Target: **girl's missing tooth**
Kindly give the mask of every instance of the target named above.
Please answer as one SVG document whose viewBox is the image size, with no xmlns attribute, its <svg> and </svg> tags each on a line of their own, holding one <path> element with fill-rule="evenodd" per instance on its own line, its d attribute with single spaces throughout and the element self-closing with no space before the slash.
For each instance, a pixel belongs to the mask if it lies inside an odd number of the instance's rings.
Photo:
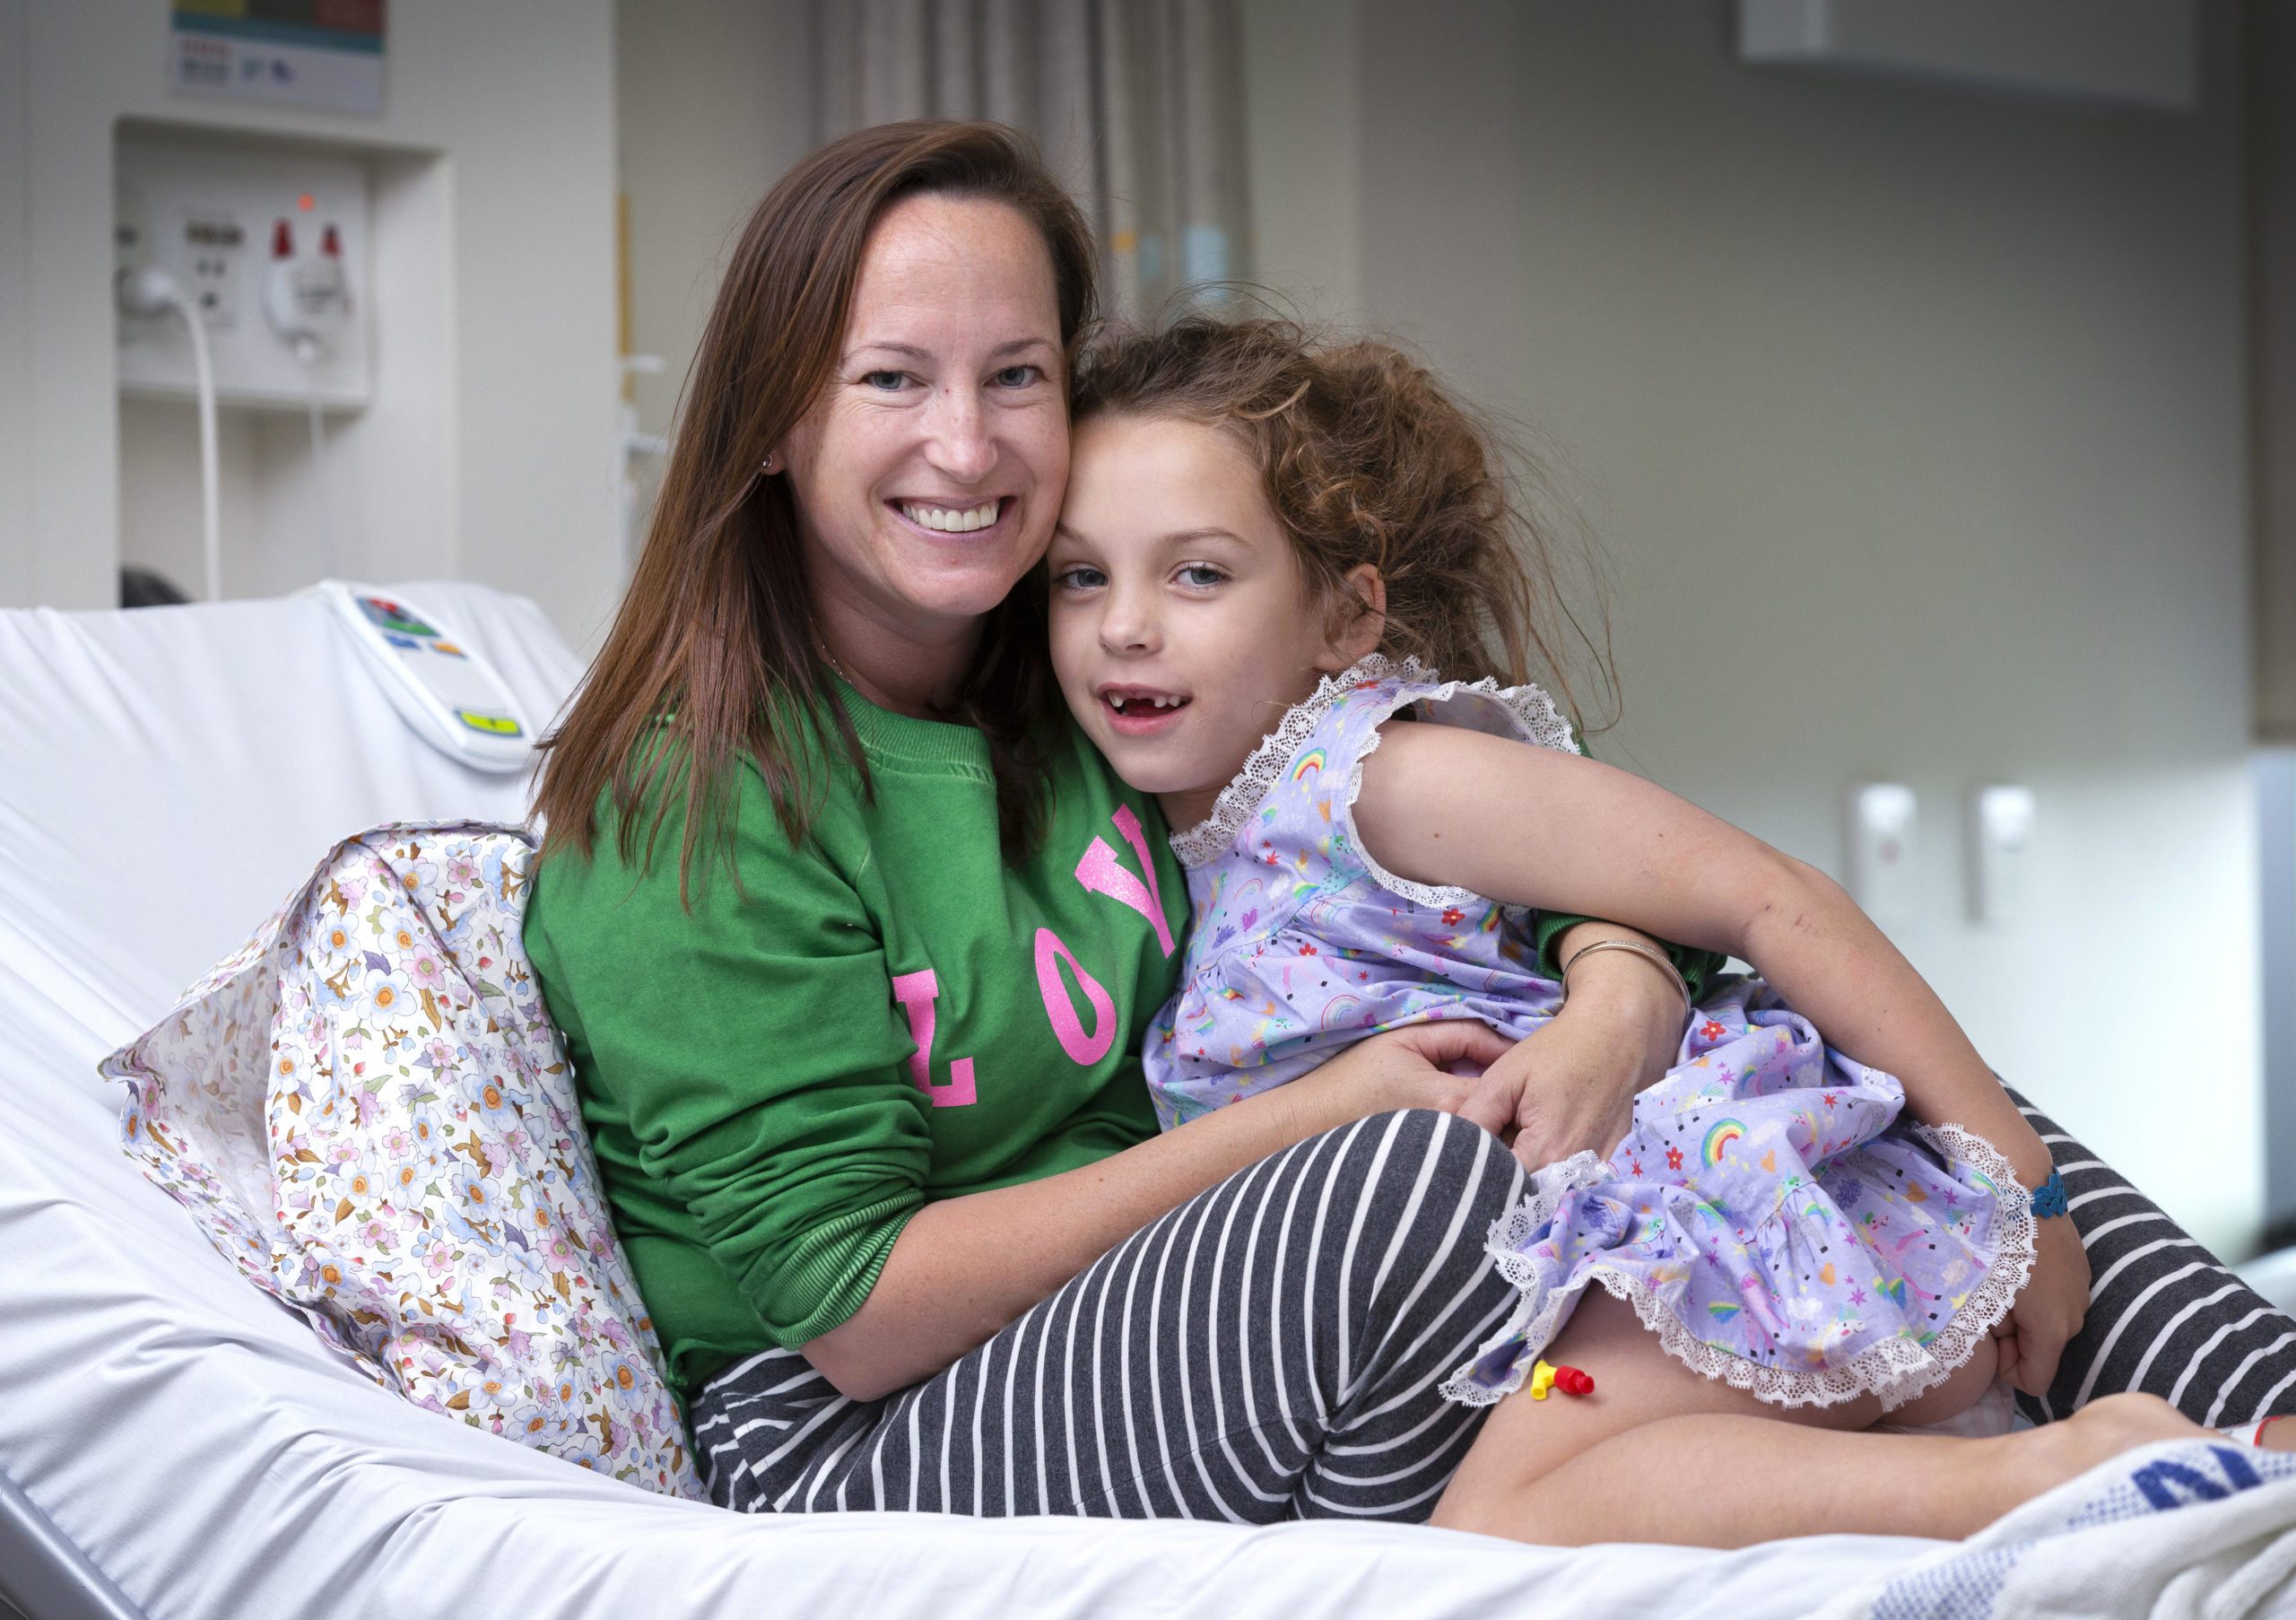
<svg viewBox="0 0 2296 1620">
<path fill-rule="evenodd" d="M 1446 1391 L 1470 1405 L 1497 1404 L 1544 1357 L 1593 1371 L 1600 1389 L 1584 1402 L 1501 1405 L 1439 1509 L 1437 1521 L 1549 1541 L 1659 1534 L 1710 1544 L 1817 1529 L 1908 1529 L 1908 1502 L 1927 1534 L 1964 1534 L 2075 1461 L 2191 1427 L 2159 1402 L 2102 1402 L 2017 1467 L 1926 1437 L 1883 1436 L 1897 1482 L 1842 1483 L 1824 1431 L 1935 1422 L 1970 1408 L 1996 1377 L 2038 1390 L 2086 1307 L 2088 1268 L 2072 1222 L 2028 1193 L 2051 1179 L 2049 1154 L 1926 983 L 1823 875 L 1631 775 L 1579 756 L 1565 712 L 1526 676 L 1561 664 L 1541 534 L 1518 516 L 1490 441 L 1427 371 L 1382 343 L 1319 347 L 1285 323 L 1191 320 L 1106 344 L 1079 370 L 1071 483 L 1049 556 L 1052 655 L 1066 701 L 1122 777 L 1160 797 L 1189 879 L 1194 916 L 1181 989 L 1149 1034 L 1145 1064 L 1166 1128 L 1306 1075 L 1354 1040 L 1429 1019 L 1475 1018 L 1520 1042 L 1483 1076 L 1463 1112 L 1503 1137 L 1533 1111 L 1542 1031 L 1562 1002 L 1573 964 L 1543 973 L 1534 941 L 1538 910 L 1592 914 L 1752 962 L 1763 977 L 1720 980 L 1691 1005 L 1676 1063 L 1639 1094 L 1626 1134 L 1548 1164 L 1490 1250 L 1520 1296 Z M 1687 1457 L 1709 1439 L 1696 1424 L 1754 1416 L 1761 1459 L 1826 1473 L 1828 1502 L 1686 1491 L 1667 1528 L 1613 1522 L 1605 1502 L 1639 1502 L 1672 1435 Z M 1683 982 L 1664 952 L 1648 951 L 1649 971 Z"/>
</svg>

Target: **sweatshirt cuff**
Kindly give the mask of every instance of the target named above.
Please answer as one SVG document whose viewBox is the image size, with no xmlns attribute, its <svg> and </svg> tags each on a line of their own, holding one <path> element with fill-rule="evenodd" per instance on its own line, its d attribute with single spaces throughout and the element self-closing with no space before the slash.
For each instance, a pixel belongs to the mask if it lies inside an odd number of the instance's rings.
<svg viewBox="0 0 2296 1620">
<path fill-rule="evenodd" d="M 857 1312 L 873 1289 L 902 1229 L 925 1201 L 920 1191 L 906 1190 L 834 1218 L 807 1231 L 786 1251 L 752 1266 L 741 1277 L 741 1285 L 775 1341 L 785 1347 L 796 1347 L 842 1324 Z"/>
</svg>

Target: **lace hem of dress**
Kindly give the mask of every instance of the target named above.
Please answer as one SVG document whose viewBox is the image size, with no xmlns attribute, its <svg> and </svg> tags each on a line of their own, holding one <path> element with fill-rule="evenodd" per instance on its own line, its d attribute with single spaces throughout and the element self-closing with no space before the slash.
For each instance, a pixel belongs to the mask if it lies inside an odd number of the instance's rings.
<svg viewBox="0 0 2296 1620">
<path fill-rule="evenodd" d="M 1575 752 L 1569 723 L 1546 692 L 1534 684 L 1501 689 L 1492 676 L 1473 683 L 1446 682 L 1414 657 L 1397 662 L 1376 651 L 1338 674 L 1321 677 L 1314 692 L 1287 711 L 1276 730 L 1266 735 L 1217 798 L 1210 814 L 1196 825 L 1170 836 L 1170 846 L 1185 868 L 1205 866 L 1226 851 L 1339 696 L 1363 684 L 1389 680 L 1437 688 L 1406 701 L 1444 701 L 1463 692 L 1491 696 L 1509 710 L 1530 743 Z M 1385 886 L 1423 903 L 1460 904 L 1467 891 L 1408 884 L 1373 867 L 1372 875 Z M 1360 790 L 1362 756 L 1359 756 L 1346 798 L 1351 806 Z M 1375 732 L 1362 755 L 1375 752 L 1378 738 Z"/>
<path fill-rule="evenodd" d="M 1700 1341 L 1639 1279 L 1598 1263 L 1578 1285 L 1538 1301 L 1526 1292 L 1514 1316 L 1439 1388 L 1444 1398 L 1469 1407 L 1492 1406 L 1523 1385 L 1537 1356 L 1553 1338 L 1561 1314 L 1592 1280 L 1634 1310 L 1641 1323 L 1658 1336 L 1663 1350 L 1703 1376 L 1719 1379 L 1772 1405 L 1825 1407 L 1872 1394 L 1881 1397 L 1885 1412 L 1901 1407 L 1952 1375 L 2007 1313 L 2030 1280 L 2036 1259 L 2037 1221 L 2007 1160 L 1984 1139 L 1956 1127 L 1914 1124 L 1911 1130 L 1942 1156 L 1964 1161 L 1996 1188 L 2000 1240 L 1994 1261 L 1948 1325 L 1926 1346 L 1907 1337 L 1878 1341 L 1839 1367 L 1808 1372 L 1758 1363 Z M 1503 1276 L 1520 1290 L 1536 1283 L 1520 1245 L 1551 1218 L 1562 1193 L 1586 1181 L 1576 1180 L 1532 1196 L 1493 1224 L 1487 1247 Z M 1477 1361 L 1519 1335 L 1523 1346 L 1508 1377 L 1497 1385 L 1483 1385 L 1471 1376 Z M 1564 1163 L 1567 1170 L 1590 1155 L 1581 1154 Z"/>
</svg>

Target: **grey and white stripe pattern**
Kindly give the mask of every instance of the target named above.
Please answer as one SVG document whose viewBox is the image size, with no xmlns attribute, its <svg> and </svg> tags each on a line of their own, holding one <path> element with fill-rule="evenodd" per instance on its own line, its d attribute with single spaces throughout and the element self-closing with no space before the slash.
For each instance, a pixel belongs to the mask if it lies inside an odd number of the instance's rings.
<svg viewBox="0 0 2296 1620">
<path fill-rule="evenodd" d="M 2296 1321 L 2265 1301 L 2126 1180 L 2013 1090 L 2009 1093 L 2049 1147 L 2092 1267 L 2092 1302 L 2082 1330 L 2069 1345 L 2046 1398 L 2019 1397 L 2020 1405 L 2038 1422 L 2063 1415 L 2107 1393 L 2136 1390 L 2161 1395 L 2205 1426 L 2252 1424 L 2273 1413 L 2296 1413 Z"/>
<path fill-rule="evenodd" d="M 794 1351 L 769 1351 L 723 1372 L 697 1398 L 691 1415 L 712 1499 L 736 1510 L 788 1511 L 879 1508 L 972 1513 L 1182 1517 L 1256 1523 L 1329 1515 L 1424 1520 L 1471 1442 L 1482 1414 L 1442 1400 L 1436 1388 L 1498 1326 L 1515 1296 L 1484 1254 L 1484 1234 L 1524 1189 L 1521 1171 L 1494 1137 L 1451 1115 L 1417 1110 L 1375 1117 L 1283 1151 L 1192 1199 L 1114 1248 L 1057 1293 L 935 1379 L 879 1401 L 847 1400 Z"/>
</svg>

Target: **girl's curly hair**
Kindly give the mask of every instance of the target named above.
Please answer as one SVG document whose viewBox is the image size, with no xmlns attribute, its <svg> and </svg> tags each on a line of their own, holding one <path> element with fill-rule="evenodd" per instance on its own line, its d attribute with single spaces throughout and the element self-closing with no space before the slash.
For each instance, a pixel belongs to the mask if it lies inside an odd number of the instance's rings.
<svg viewBox="0 0 2296 1620">
<path fill-rule="evenodd" d="M 1154 331 L 1108 331 L 1083 354 L 1074 378 L 1072 414 L 1078 425 L 1097 415 L 1132 414 L 1190 421 L 1231 432 L 1261 469 L 1265 494 L 1294 545 L 1312 601 L 1342 614 L 1367 611 L 1344 577 L 1361 562 L 1376 564 L 1387 586 L 1382 650 L 1397 658 L 1415 655 L 1450 680 L 1495 677 L 1502 686 L 1542 678 L 1584 729 L 1569 678 L 1573 649 L 1587 653 L 1614 708 L 1616 689 L 1605 618 L 1596 614 L 1592 631 L 1567 605 L 1557 576 L 1580 531 L 1559 518 L 1546 477 L 1494 426 L 1456 400 L 1427 369 L 1392 344 L 1370 338 L 1323 342 L 1292 321 L 1188 314 Z"/>
</svg>

